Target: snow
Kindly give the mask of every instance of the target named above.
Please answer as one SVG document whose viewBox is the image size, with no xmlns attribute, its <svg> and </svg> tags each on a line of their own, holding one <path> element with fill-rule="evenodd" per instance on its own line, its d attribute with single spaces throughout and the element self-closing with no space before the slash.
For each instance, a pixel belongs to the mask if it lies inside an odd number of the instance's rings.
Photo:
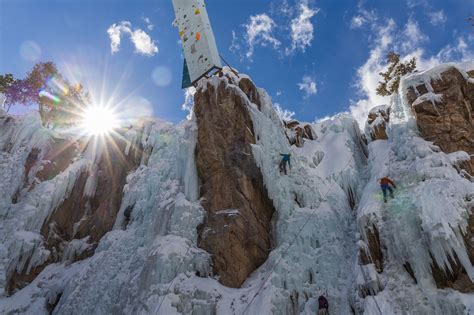
<svg viewBox="0 0 474 315">
<path fill-rule="evenodd" d="M 4 94 L 2 93 L 0 93 L 0 114 L 2 110 L 3 112 L 4 110 L 4 105 L 6 98 Z"/>
<path fill-rule="evenodd" d="M 448 156 L 452 165 L 458 165 L 463 162 L 469 161 L 470 159 L 470 155 L 467 153 L 463 151 L 459 151 L 448 154 Z"/>
<path fill-rule="evenodd" d="M 460 64 L 452 63 L 443 64 L 423 71 L 415 72 L 404 77 L 401 83 L 402 87 L 400 91 L 405 93 L 411 86 L 415 91 L 418 94 L 416 87 L 423 84 L 425 85 L 429 93 L 434 93 L 433 89 L 431 85 L 431 81 L 436 80 L 441 80 L 441 74 L 453 68 L 457 69 L 466 80 L 471 80 L 466 72 L 474 69 L 473 61 L 468 61 Z M 436 96 L 432 95 L 431 94 L 430 99 L 436 100 Z"/>
<path fill-rule="evenodd" d="M 386 105 L 380 105 L 373 108 L 369 111 L 369 116 L 373 117 L 375 115 L 375 119 L 369 123 L 369 120 L 366 121 L 364 131 L 367 141 L 371 141 L 374 135 L 376 135 L 377 131 L 378 128 L 382 128 L 387 122 L 385 117 L 389 116 L 390 110 L 390 106 L 385 104 Z"/>
<path fill-rule="evenodd" d="M 90 245 L 89 242 L 90 237 L 88 236 L 81 239 L 74 239 L 66 245 L 62 259 L 62 262 L 72 262 L 76 256 L 80 255 L 85 251 L 91 247 L 91 243 Z"/>
<path fill-rule="evenodd" d="M 239 209 L 224 209 L 226 210 L 221 210 L 217 212 L 216 211 L 216 215 L 225 215 L 229 216 L 238 215 L 240 214 Z"/>
<path fill-rule="evenodd" d="M 369 114 L 377 114 L 381 112 L 387 112 L 388 108 L 389 110 L 389 105 L 388 105 L 384 104 L 386 105 L 379 105 L 372 108 L 369 112 Z"/>
<path fill-rule="evenodd" d="M 467 219 L 474 202 L 474 184 L 457 171 L 457 164 L 470 158 L 465 152 L 446 154 L 431 143 L 419 138 L 411 111 L 404 97 L 395 95 L 389 104 L 375 110 L 391 108 L 390 122 L 387 126 L 388 140 L 377 140 L 365 145 L 354 117 L 343 114 L 312 124 L 318 140 L 307 140 L 302 148 L 289 145 L 283 125 L 267 93 L 259 88 L 262 106 L 260 111 L 237 86 L 242 74 L 238 77 L 225 67 L 223 72 L 234 80 L 226 88 L 235 90 L 247 102 L 257 141 L 252 147 L 253 156 L 262 173 L 266 188 L 276 210 L 272 223 L 274 238 L 268 260 L 252 274 L 240 289 L 223 287 L 212 273 L 209 254 L 197 246 L 197 227 L 202 223 L 205 213 L 199 201 L 199 184 L 194 155 L 198 132 L 194 117 L 175 125 L 159 120 L 146 120 L 131 126 L 124 136 L 128 143 L 123 155 L 130 155 L 136 147 L 145 153 L 139 167 L 128 175 L 121 206 L 113 229 L 100 240 L 93 256 L 74 263 L 72 258 L 89 249 L 88 238 L 74 240 L 67 246 L 62 262 L 50 265 L 31 283 L 10 297 L 0 297 L 0 313 L 48 314 L 45 304 L 61 297 L 52 314 L 314 314 L 317 310 L 317 298 L 321 293 L 328 297 L 331 314 L 467 314 L 474 311 L 473 296 L 448 289 L 436 289 L 431 273 L 433 259 L 442 269 L 449 270 L 448 261 L 455 253 L 472 280 L 474 271 L 467 256 L 462 236 L 467 227 Z M 0 179 L 0 230 L 0 287 L 4 289 L 7 274 L 16 269 L 31 268 L 45 261 L 51 255 L 42 245 L 40 227 L 62 199 L 68 196 L 81 172 L 87 170 L 92 173 L 86 184 L 86 195 L 93 194 L 97 182 L 94 167 L 97 154 L 93 145 L 56 178 L 38 184 L 30 191 L 21 191 L 18 203 L 11 200 L 22 184 L 23 165 L 31 149 L 47 146 L 53 133 L 42 128 L 34 115 L 7 120 L 6 113 L 0 115 Z M 378 228 L 384 256 L 384 270 L 379 274 L 373 264 L 360 266 L 359 248 L 368 249 L 367 229 L 373 226 Z M 401 90 L 437 76 L 448 65 L 401 79 Z M 384 205 L 377 179 L 389 175 L 397 184 L 394 198 Z M 287 176 L 278 173 L 279 153 L 292 153 L 291 168 Z M 200 81 L 198 89 L 205 89 L 208 83 L 218 85 L 223 78 L 215 76 Z M 409 262 L 419 283 L 414 282 L 402 265 Z M 238 209 L 224 209 L 217 215 L 239 215 Z M 132 208 L 130 223 L 125 227 L 124 211 Z"/>
<path fill-rule="evenodd" d="M 459 64 L 457 64 L 457 68 L 458 67 L 463 70 L 467 72 L 473 70 L 474 70 L 474 60 L 468 60 Z"/>
<path fill-rule="evenodd" d="M 437 104 L 435 103 L 441 103 L 442 101 L 442 94 L 437 94 L 430 92 L 427 93 L 420 96 L 413 102 L 412 106 L 415 106 L 427 101 L 431 102 L 433 105 L 433 106 Z"/>
</svg>

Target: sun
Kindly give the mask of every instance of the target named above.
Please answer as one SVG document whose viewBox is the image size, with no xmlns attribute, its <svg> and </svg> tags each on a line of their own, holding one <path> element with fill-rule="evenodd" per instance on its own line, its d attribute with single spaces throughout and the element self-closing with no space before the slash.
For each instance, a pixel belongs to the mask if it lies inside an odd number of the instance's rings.
<svg viewBox="0 0 474 315">
<path fill-rule="evenodd" d="M 83 111 L 82 117 L 82 121 L 81 126 L 83 131 L 90 136 L 104 136 L 109 134 L 115 129 L 119 126 L 118 118 L 117 115 L 113 109 L 103 106 L 98 105 L 94 106 L 90 106 Z"/>
</svg>

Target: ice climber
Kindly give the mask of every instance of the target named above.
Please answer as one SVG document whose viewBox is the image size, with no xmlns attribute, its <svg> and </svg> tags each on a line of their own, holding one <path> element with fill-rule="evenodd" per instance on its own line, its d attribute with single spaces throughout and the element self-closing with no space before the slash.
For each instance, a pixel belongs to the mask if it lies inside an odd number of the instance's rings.
<svg viewBox="0 0 474 315">
<path fill-rule="evenodd" d="M 319 295 L 318 302 L 319 306 L 318 315 L 329 315 L 328 310 L 328 302 L 326 298 L 322 295 L 320 297 Z"/>
<path fill-rule="evenodd" d="M 384 198 L 384 201 L 386 204 L 387 200 L 387 189 L 390 193 L 390 195 L 393 199 L 394 198 L 392 186 L 394 188 L 396 188 L 396 186 L 394 182 L 390 179 L 388 177 L 384 177 L 379 180 L 380 186 L 381 187 Z M 391 185 L 392 187 L 389 186 Z"/>
<path fill-rule="evenodd" d="M 282 172 L 284 172 L 286 176 L 287 174 L 286 164 L 288 164 L 291 169 L 291 164 L 290 160 L 291 154 L 279 154 L 283 157 L 279 165 L 280 174 Z"/>
<path fill-rule="evenodd" d="M 125 227 L 127 227 L 129 223 L 131 218 L 131 214 L 133 209 L 133 206 L 129 206 L 125 209 L 124 214 L 125 219 L 124 223 Z"/>
</svg>

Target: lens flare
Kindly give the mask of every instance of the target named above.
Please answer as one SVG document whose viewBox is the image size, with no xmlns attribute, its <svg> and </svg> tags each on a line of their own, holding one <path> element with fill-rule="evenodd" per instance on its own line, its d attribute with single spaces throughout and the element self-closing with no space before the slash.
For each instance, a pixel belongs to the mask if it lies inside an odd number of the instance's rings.
<svg viewBox="0 0 474 315">
<path fill-rule="evenodd" d="M 118 118 L 115 112 L 110 108 L 103 106 L 89 106 L 84 112 L 82 116 L 82 122 L 81 126 L 85 133 L 91 136 L 109 135 L 111 132 L 119 126 Z"/>
<path fill-rule="evenodd" d="M 41 90 L 39 93 L 40 98 L 41 97 L 45 97 L 48 98 L 53 101 L 53 102 L 57 104 L 61 101 L 59 97 L 55 95 L 54 95 L 49 92 L 45 90 Z"/>
<path fill-rule="evenodd" d="M 54 76 L 50 78 L 49 79 L 47 82 L 47 86 L 51 88 L 53 90 L 62 92 L 62 94 L 67 95 L 69 94 L 69 88 L 62 82 L 55 77 Z"/>
</svg>

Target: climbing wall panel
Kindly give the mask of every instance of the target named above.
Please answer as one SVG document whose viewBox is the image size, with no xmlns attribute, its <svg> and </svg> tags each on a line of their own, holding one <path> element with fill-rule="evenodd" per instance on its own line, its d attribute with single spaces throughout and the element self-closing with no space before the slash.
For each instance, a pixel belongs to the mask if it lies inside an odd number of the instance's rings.
<svg viewBox="0 0 474 315">
<path fill-rule="evenodd" d="M 176 17 L 176 25 L 178 28 L 181 41 L 189 72 L 190 79 L 193 83 L 213 69 L 222 67 L 213 32 L 205 5 L 204 0 L 173 0 L 173 4 Z"/>
</svg>

